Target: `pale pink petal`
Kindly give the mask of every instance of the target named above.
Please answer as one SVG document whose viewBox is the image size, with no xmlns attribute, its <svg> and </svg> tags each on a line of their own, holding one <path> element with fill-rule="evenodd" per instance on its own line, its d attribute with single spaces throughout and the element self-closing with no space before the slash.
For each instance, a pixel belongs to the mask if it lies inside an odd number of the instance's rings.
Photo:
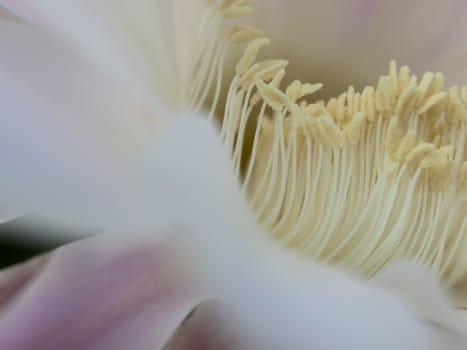
<svg viewBox="0 0 467 350">
<path fill-rule="evenodd" d="M 417 0 L 408 2 L 401 0 L 366 0 L 350 1 L 342 0 L 320 1 L 279 1 L 252 0 L 254 8 L 254 23 L 264 30 L 272 40 L 271 54 L 291 60 L 289 71 L 293 78 L 324 82 L 327 94 L 335 95 L 345 90 L 348 85 L 353 84 L 359 87 L 365 84 L 374 84 L 382 73 L 386 72 L 389 61 L 395 58 L 400 65 L 407 64 L 418 74 L 426 70 L 445 72 L 448 83 L 464 84 L 467 80 L 467 45 L 465 39 L 467 32 L 467 2 L 460 0 Z"/>
<path fill-rule="evenodd" d="M 110 240 L 106 235 L 73 243 L 35 261 L 0 273 L 0 348 L 12 350 L 40 349 L 45 350 L 92 350 L 96 349 L 129 350 L 153 350 L 161 349 L 186 315 L 202 300 L 199 294 L 183 280 L 173 241 L 158 242 L 154 241 L 136 242 Z"/>
</svg>

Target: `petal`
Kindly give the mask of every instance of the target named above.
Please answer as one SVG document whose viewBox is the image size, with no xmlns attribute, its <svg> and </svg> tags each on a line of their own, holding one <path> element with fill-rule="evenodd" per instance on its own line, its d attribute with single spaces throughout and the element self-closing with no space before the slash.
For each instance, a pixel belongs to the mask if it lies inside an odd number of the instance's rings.
<svg viewBox="0 0 467 350">
<path fill-rule="evenodd" d="M 290 78 L 324 83 L 328 95 L 336 96 L 345 90 L 351 84 L 359 88 L 376 82 L 379 75 L 386 70 L 388 62 L 395 58 L 400 65 L 408 64 L 418 75 L 426 70 L 440 71 L 446 74 L 447 82 L 462 84 L 467 81 L 467 67 L 464 63 L 467 57 L 467 46 L 464 39 L 467 29 L 467 5 L 464 1 L 450 0 L 441 2 L 434 0 L 420 1 L 362 0 L 349 2 L 344 0 L 320 1 L 298 1 L 292 2 L 252 0 L 256 24 L 272 39 L 271 52 L 281 58 L 290 59 Z"/>
<path fill-rule="evenodd" d="M 205 9 L 205 0 L 173 0 L 174 26 L 176 53 L 179 88 L 179 95 L 184 97 L 184 92 L 190 82 L 193 72 L 195 62 L 194 58 L 196 53 L 199 36 L 200 23 Z"/>
<path fill-rule="evenodd" d="M 459 324 L 454 310 L 451 309 L 434 276 L 420 266 L 410 262 L 400 262 L 385 268 L 372 278 L 372 283 L 377 285 L 392 293 L 409 306 L 414 315 L 426 322 L 446 328 L 461 332 L 466 329 Z"/>
<path fill-rule="evenodd" d="M 461 310 L 460 312 L 461 316 L 464 321 L 465 328 L 467 328 L 467 311 L 465 310 Z"/>
<path fill-rule="evenodd" d="M 143 242 L 110 239 L 104 235 L 73 243 L 35 261 L 3 272 L 0 276 L 0 348 L 14 350 L 38 348 L 46 350 L 61 349 L 123 349 L 146 350 L 161 349 L 175 329 L 185 317 L 201 300 L 200 295 L 189 287 L 181 278 L 175 252 L 174 241 L 161 241 L 147 240 Z"/>
<path fill-rule="evenodd" d="M 69 45 L 78 49 L 81 54 L 94 60 L 103 68 L 149 100 L 154 96 L 160 96 L 168 103 L 177 103 L 177 75 L 175 53 L 173 4 L 169 1 L 160 1 L 144 0 L 135 2 L 126 0 L 86 0 L 82 1 L 32 0 L 19 1 L 1 0 L 0 5 L 9 10 L 55 32 L 66 40 Z"/>
<path fill-rule="evenodd" d="M 213 300 L 208 300 L 197 306 L 179 327 L 167 344 L 168 349 L 173 350 L 200 350 L 204 349 L 217 350 L 221 350 L 245 348 L 252 349 L 251 347 L 246 347 L 243 339 L 235 334 L 229 323 L 229 314 L 226 309 L 226 307 L 217 301 Z M 241 341 L 243 346 L 239 347 Z"/>
<path fill-rule="evenodd" d="M 2 109 L 0 120 L 0 161 L 3 166 L 0 178 L 1 207 L 13 212 L 26 213 L 44 212 L 60 218 L 61 214 L 68 216 L 97 219 L 97 212 L 102 215 L 102 208 L 108 206 L 117 199 L 125 198 L 123 186 L 115 184 L 131 172 L 130 159 L 157 127 L 159 117 L 166 114 L 155 108 L 158 99 L 153 99 L 151 107 L 144 105 L 141 99 L 99 69 L 74 54 L 55 37 L 35 27 L 12 21 L 0 21 L 0 44 L 3 48 L 0 57 L 0 102 Z"/>
<path fill-rule="evenodd" d="M 0 208 L 0 224 L 3 223 L 13 220 L 17 218 L 22 215 L 21 213 L 7 209 L 3 208 Z"/>
</svg>

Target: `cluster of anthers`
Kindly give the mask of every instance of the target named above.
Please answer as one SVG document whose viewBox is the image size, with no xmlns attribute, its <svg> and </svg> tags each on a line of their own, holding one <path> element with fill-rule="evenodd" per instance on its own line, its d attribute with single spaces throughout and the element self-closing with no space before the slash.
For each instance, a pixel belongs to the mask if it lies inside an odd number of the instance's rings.
<svg viewBox="0 0 467 350">
<path fill-rule="evenodd" d="M 229 24 L 225 19 L 246 16 L 252 9 L 247 0 L 210 0 L 202 24 L 197 64 L 187 100 L 187 108 L 199 111 L 210 93 L 213 100 L 209 113 L 212 119 L 221 94 L 223 63 L 228 48 L 231 44 L 246 43 L 246 47 L 235 69 L 235 75 L 228 90 L 220 133 L 227 148 L 231 151 L 234 169 L 241 180 L 243 190 L 263 227 L 283 243 L 323 261 L 346 264 L 365 274 L 373 274 L 389 261 L 408 257 L 431 267 L 434 272 L 450 284 L 455 284 L 467 271 L 467 171 L 466 121 L 467 117 L 467 88 L 455 86 L 443 91 L 444 74 L 426 72 L 419 81 L 405 65 L 398 70 L 394 61 L 390 63 L 388 75 L 380 77 L 377 87 L 367 86 L 359 93 L 351 86 L 339 96 L 325 101 L 308 102 L 306 98 L 322 88 L 322 83 L 312 84 L 294 81 L 284 89 L 279 88 L 289 62 L 281 59 L 256 60 L 260 48 L 270 43 L 261 30 L 249 26 Z"/>
</svg>

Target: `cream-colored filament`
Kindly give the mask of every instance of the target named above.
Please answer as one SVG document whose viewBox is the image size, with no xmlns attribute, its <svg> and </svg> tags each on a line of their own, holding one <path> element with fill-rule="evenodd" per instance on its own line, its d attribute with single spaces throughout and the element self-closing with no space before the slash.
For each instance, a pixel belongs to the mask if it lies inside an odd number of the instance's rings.
<svg viewBox="0 0 467 350">
<path fill-rule="evenodd" d="M 270 43 L 261 30 L 248 26 L 240 26 L 229 23 L 229 19 L 248 15 L 252 10 L 247 0 L 227 1 L 209 1 L 201 27 L 199 53 L 186 103 L 186 109 L 197 111 L 203 107 L 209 94 L 214 97 L 208 115 L 212 119 L 220 99 L 226 101 L 219 133 L 232 155 L 233 169 L 241 180 L 242 187 L 259 221 L 266 231 L 289 247 L 305 252 L 311 257 L 327 262 L 344 264 L 370 276 L 391 260 L 410 258 L 428 266 L 449 284 L 454 284 L 467 273 L 467 148 L 466 144 L 467 88 L 455 86 L 445 90 L 443 74 L 427 72 L 419 80 L 405 65 L 398 69 L 395 62 L 390 62 L 388 74 L 380 77 L 376 87 L 368 86 L 358 92 L 351 86 L 339 96 L 328 100 L 310 102 L 308 97 L 323 87 L 321 83 L 312 84 L 295 81 L 285 88 L 280 87 L 288 61 L 281 59 L 256 60 L 259 50 Z M 221 96 L 225 55 L 230 44 L 246 43 L 244 54 L 239 60 L 226 96 Z M 251 147 L 246 147 L 247 125 L 255 125 Z"/>
</svg>

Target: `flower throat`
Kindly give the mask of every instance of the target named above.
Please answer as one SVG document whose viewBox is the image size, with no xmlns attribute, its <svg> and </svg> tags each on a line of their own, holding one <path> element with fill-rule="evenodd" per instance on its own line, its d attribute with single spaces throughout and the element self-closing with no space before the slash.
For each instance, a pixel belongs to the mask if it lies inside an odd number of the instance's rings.
<svg viewBox="0 0 467 350">
<path fill-rule="evenodd" d="M 467 274 L 467 176 L 466 145 L 467 87 L 453 86 L 445 91 L 443 73 L 426 72 L 419 80 L 406 65 L 398 69 L 394 60 L 389 65 L 389 73 L 380 77 L 376 85 L 357 91 L 351 86 L 345 92 L 328 100 L 309 101 L 309 97 L 324 86 L 320 83 L 303 83 L 297 80 L 282 89 L 281 84 L 288 62 L 283 59 L 256 60 L 259 50 L 271 42 L 260 30 L 251 26 L 231 24 L 230 20 L 248 15 L 252 10 L 248 0 L 209 0 L 200 28 L 199 49 L 190 86 L 185 100 L 187 110 L 198 111 L 204 107 L 209 96 L 213 99 L 207 114 L 212 119 L 220 102 L 224 103 L 220 135 L 231 155 L 234 169 L 252 209 L 263 228 L 283 244 L 322 261 L 350 266 L 365 275 L 371 275 L 392 260 L 410 258 L 431 268 L 436 275 L 453 285 Z M 222 88 L 225 58 L 230 45 L 244 43 L 245 49 L 235 68 L 235 74 L 225 95 Z"/>
</svg>

